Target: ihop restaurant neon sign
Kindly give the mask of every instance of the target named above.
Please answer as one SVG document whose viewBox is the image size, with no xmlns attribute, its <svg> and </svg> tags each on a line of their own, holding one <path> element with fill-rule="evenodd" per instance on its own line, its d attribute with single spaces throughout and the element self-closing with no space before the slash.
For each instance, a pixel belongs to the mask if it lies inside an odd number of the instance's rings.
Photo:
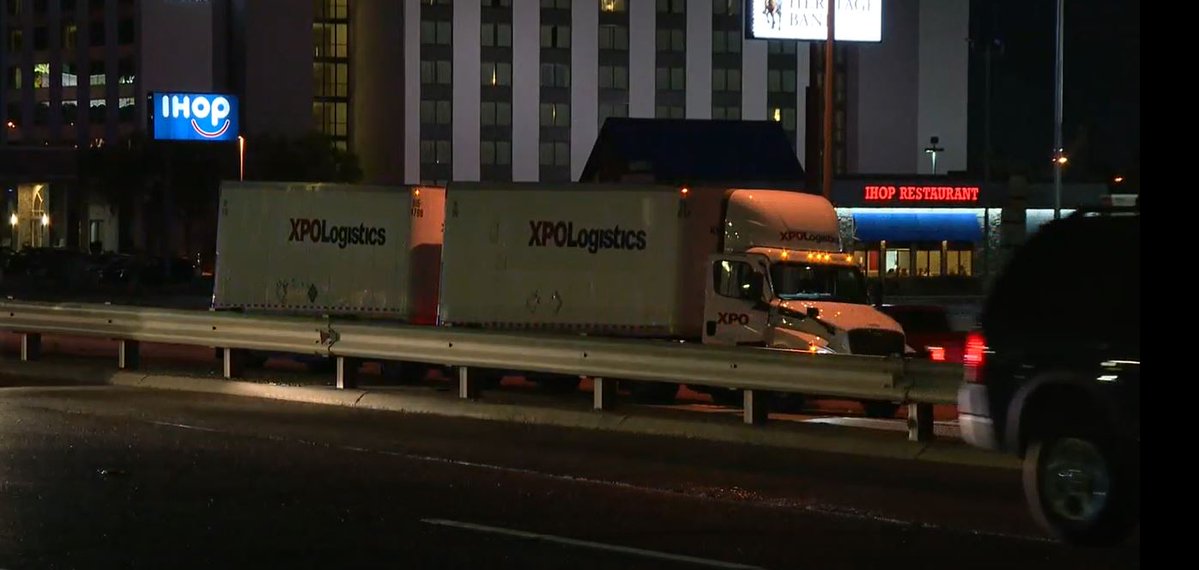
<svg viewBox="0 0 1199 570">
<path fill-rule="evenodd" d="M 239 134 L 239 116 L 238 101 L 236 96 L 221 94 L 164 92 L 152 93 L 152 131 L 154 140 L 199 141 L 235 141 Z"/>
</svg>

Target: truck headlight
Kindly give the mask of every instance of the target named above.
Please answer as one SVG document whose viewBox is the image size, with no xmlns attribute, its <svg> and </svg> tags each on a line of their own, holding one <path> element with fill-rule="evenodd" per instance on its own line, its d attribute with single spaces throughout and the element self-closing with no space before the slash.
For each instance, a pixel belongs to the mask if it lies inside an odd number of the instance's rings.
<svg viewBox="0 0 1199 570">
<path fill-rule="evenodd" d="M 808 352 L 816 354 L 835 354 L 835 352 L 827 347 L 814 344 L 810 344 L 808 348 Z"/>
</svg>

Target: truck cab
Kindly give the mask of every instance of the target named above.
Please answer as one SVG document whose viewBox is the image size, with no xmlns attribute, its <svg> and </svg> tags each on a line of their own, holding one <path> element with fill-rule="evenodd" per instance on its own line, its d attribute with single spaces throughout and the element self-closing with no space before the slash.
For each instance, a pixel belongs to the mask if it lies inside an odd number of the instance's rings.
<svg viewBox="0 0 1199 570">
<path fill-rule="evenodd" d="M 821 196 L 790 191 L 741 189 L 731 191 L 726 198 L 723 225 L 722 253 L 710 256 L 706 282 L 704 343 L 759 346 L 816 352 L 887 356 L 905 354 L 904 331 L 896 321 L 870 304 L 866 281 L 855 256 L 842 250 L 837 217 L 831 204 Z"/>
<path fill-rule="evenodd" d="M 743 254 L 721 254 L 710 257 L 712 272 L 706 288 L 704 344 L 742 345 L 803 350 L 810 352 L 879 355 L 901 355 L 905 352 L 904 331 L 895 321 L 870 305 L 865 279 L 852 254 L 772 248 L 752 248 Z"/>
</svg>

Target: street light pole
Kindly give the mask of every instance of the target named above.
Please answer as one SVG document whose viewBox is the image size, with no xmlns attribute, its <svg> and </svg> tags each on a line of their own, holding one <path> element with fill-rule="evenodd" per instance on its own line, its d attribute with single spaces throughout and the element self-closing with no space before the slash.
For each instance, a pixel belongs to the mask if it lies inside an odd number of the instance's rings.
<svg viewBox="0 0 1199 570">
<path fill-rule="evenodd" d="M 1056 27 L 1055 92 L 1054 143 L 1054 220 L 1061 218 L 1061 180 L 1063 164 L 1062 129 L 1063 99 L 1064 30 L 1064 0 L 1057 0 Z"/>
<path fill-rule="evenodd" d="M 833 170 L 833 152 L 832 143 L 834 93 L 833 86 L 834 80 L 835 8 L 836 0 L 826 0 L 828 5 L 827 22 L 827 36 L 825 50 L 824 73 L 823 143 L 822 180 L 823 197 L 830 199 L 831 194 Z"/>
</svg>

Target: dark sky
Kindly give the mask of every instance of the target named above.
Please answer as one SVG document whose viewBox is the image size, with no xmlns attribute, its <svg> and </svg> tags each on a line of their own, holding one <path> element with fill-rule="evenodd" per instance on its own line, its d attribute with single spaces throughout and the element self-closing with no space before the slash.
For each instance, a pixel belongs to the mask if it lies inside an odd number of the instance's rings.
<svg viewBox="0 0 1199 570">
<path fill-rule="evenodd" d="M 1139 1 L 1133 0 L 1065 0 L 1063 143 L 1071 162 L 1067 170 L 1068 178 L 1101 180 L 1114 174 L 1126 174 L 1139 165 L 1140 109 Z M 1003 50 L 992 55 L 992 144 L 995 172 L 1002 173 L 1007 165 L 1040 178 L 1050 176 L 1053 135 L 1055 0 L 971 0 L 972 36 L 976 41 L 971 57 L 970 106 L 971 170 L 982 173 L 985 114 L 985 39 L 998 38 Z"/>
</svg>

